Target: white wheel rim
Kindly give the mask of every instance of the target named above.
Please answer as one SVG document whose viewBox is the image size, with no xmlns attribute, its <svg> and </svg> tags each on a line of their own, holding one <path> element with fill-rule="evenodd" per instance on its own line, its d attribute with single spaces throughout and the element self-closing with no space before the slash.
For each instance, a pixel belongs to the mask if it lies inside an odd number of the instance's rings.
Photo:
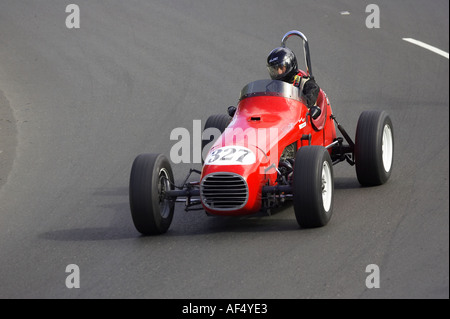
<svg viewBox="0 0 450 319">
<path fill-rule="evenodd" d="M 332 180 L 331 171 L 329 163 L 326 160 L 323 164 L 322 171 L 322 198 L 324 210 L 327 212 L 329 211 L 331 207 L 332 197 Z"/>
<path fill-rule="evenodd" d="M 393 156 L 393 142 L 392 131 L 389 125 L 385 125 L 383 130 L 382 143 L 382 159 L 385 172 L 389 172 L 391 168 Z"/>
<path fill-rule="evenodd" d="M 161 217 L 166 218 L 168 217 L 170 213 L 170 209 L 169 200 L 165 199 L 165 191 L 170 190 L 171 188 L 169 179 L 169 175 L 166 169 L 162 168 L 159 173 L 158 184 L 158 188 L 157 186 L 159 200 L 160 212 Z"/>
</svg>

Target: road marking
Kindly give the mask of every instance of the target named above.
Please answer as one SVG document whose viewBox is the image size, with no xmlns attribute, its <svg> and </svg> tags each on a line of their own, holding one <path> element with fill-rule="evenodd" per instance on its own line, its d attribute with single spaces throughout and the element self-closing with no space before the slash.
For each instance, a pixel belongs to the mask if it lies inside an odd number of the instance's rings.
<svg viewBox="0 0 450 319">
<path fill-rule="evenodd" d="M 342 15 L 350 15 L 350 12 L 348 11 L 343 11 L 339 13 Z"/>
<path fill-rule="evenodd" d="M 403 40 L 411 43 L 429 50 L 442 56 L 448 59 L 449 59 L 449 53 L 446 52 L 437 48 L 420 41 L 410 38 L 403 38 Z"/>
</svg>

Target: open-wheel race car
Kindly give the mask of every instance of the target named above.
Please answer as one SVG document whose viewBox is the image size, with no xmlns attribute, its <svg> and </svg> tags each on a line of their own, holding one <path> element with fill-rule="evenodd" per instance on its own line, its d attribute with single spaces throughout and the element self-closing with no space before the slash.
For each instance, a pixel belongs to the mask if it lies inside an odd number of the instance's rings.
<svg viewBox="0 0 450 319">
<path fill-rule="evenodd" d="M 201 172 L 192 168 L 182 184 L 176 185 L 169 160 L 163 154 L 141 154 L 134 161 L 131 172 L 129 188 L 130 207 L 133 221 L 137 230 L 144 235 L 160 234 L 166 232 L 171 224 L 176 202 L 183 202 L 186 210 L 204 210 L 209 215 L 241 216 L 253 214 L 281 206 L 288 200 L 292 201 L 297 223 L 303 228 L 321 227 L 328 223 L 333 213 L 334 185 L 333 166 L 343 161 L 355 166 L 358 182 L 365 187 L 384 184 L 391 175 L 394 150 L 393 126 L 389 115 L 384 111 L 366 111 L 361 114 L 357 124 L 355 141 L 352 140 L 333 114 L 329 100 L 324 91 L 320 90 L 316 105 L 308 108 L 301 90 L 289 83 L 270 79 L 251 82 L 243 88 L 234 114 L 211 115 L 205 123 L 202 146 L 205 155 Z M 301 32 L 293 30 L 285 34 L 282 40 L 282 47 L 291 36 L 299 36 L 303 41 L 306 69 L 305 76 L 312 76 L 311 62 L 307 38 Z M 188 181 L 193 173 L 201 175 L 198 181 Z M 213 140 L 213 131 L 221 132 L 220 138 Z M 337 136 L 336 127 L 342 136 Z"/>
</svg>

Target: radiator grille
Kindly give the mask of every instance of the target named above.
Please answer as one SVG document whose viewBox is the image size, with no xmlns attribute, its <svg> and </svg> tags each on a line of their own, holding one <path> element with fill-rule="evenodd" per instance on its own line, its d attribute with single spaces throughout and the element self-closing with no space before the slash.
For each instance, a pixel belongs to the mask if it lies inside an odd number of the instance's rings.
<svg viewBox="0 0 450 319">
<path fill-rule="evenodd" d="M 201 187 L 201 197 L 205 206 L 211 209 L 222 211 L 228 211 L 239 209 L 245 206 L 248 198 L 248 189 L 246 181 L 239 175 L 231 173 L 214 173 L 208 175 L 202 180 Z"/>
</svg>

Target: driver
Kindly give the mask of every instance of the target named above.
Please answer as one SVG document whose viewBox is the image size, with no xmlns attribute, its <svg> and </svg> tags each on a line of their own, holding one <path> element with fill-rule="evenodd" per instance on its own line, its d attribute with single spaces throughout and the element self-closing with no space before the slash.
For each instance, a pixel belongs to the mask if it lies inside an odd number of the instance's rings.
<svg viewBox="0 0 450 319">
<path fill-rule="evenodd" d="M 278 47 L 271 51 L 267 59 L 267 66 L 271 79 L 284 81 L 290 83 L 299 88 L 303 88 L 303 93 L 306 99 L 308 108 L 310 108 L 316 104 L 320 88 L 312 77 L 305 76 L 303 72 L 298 69 L 298 65 L 296 57 L 292 50 L 285 47 Z"/>
</svg>

